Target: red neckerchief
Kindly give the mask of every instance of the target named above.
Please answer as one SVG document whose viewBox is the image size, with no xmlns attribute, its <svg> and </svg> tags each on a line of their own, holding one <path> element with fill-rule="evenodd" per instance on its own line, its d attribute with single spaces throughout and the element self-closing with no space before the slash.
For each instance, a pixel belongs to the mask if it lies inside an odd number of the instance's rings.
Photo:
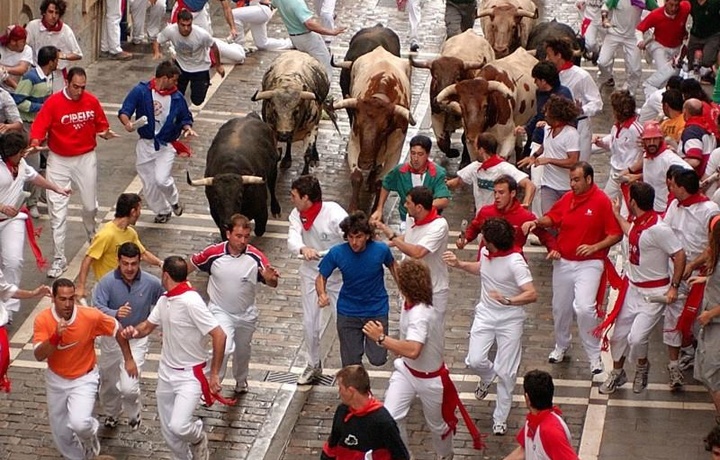
<svg viewBox="0 0 720 460">
<path fill-rule="evenodd" d="M 9 160 L 5 160 L 4 162 L 11 174 L 13 179 L 16 179 L 18 174 L 18 165 L 13 165 Z"/>
<path fill-rule="evenodd" d="M 687 119 L 685 125 L 686 128 L 692 125 L 696 125 L 700 127 L 709 133 L 713 133 L 714 132 L 707 118 L 703 115 L 698 116 L 692 116 Z"/>
<path fill-rule="evenodd" d="M 171 297 L 178 296 L 185 293 L 189 291 L 193 291 L 194 290 L 189 282 L 185 281 L 180 283 L 170 290 L 165 293 L 164 295 L 169 298 Z"/>
<path fill-rule="evenodd" d="M 688 207 L 698 203 L 709 201 L 709 198 L 701 193 L 697 193 L 690 196 L 683 200 L 678 199 L 678 206 Z"/>
<path fill-rule="evenodd" d="M 58 20 L 54 27 L 52 26 L 47 23 L 43 17 L 41 20 L 42 24 L 46 29 L 47 31 L 54 32 L 58 32 L 62 29 L 63 25 L 63 24 L 62 20 Z"/>
<path fill-rule="evenodd" d="M 622 129 L 628 129 L 636 121 L 637 117 L 638 116 L 632 116 L 632 117 L 622 122 L 618 122 L 614 124 L 616 131 L 615 137 L 618 138 Z"/>
<path fill-rule="evenodd" d="M 517 208 L 521 207 L 522 206 L 520 202 L 517 198 L 514 198 L 510 205 L 507 209 L 503 210 L 498 209 L 496 204 L 493 204 L 493 205 L 499 214 L 511 214 L 517 210 Z"/>
<path fill-rule="evenodd" d="M 562 71 L 567 70 L 573 67 L 574 65 L 575 64 L 571 61 L 567 61 L 563 64 L 562 64 L 558 70 L 559 72 Z"/>
<path fill-rule="evenodd" d="M 307 210 L 299 212 L 301 221 L 303 226 L 304 230 L 308 231 L 312 226 L 322 207 L 322 201 L 318 201 L 313 203 Z"/>
<path fill-rule="evenodd" d="M 512 246 L 514 247 L 508 250 L 504 250 L 502 251 L 498 250 L 494 252 L 490 252 L 488 249 L 487 259 L 491 260 L 495 258 L 504 257 L 514 253 L 520 253 L 514 245 Z"/>
<path fill-rule="evenodd" d="M 497 154 L 493 154 L 495 155 L 490 156 L 487 160 L 483 161 L 477 171 L 482 170 L 487 170 L 503 162 L 505 160 Z"/>
<path fill-rule="evenodd" d="M 593 184 L 589 190 L 584 193 L 577 195 L 573 194 L 570 205 L 571 210 L 581 205 L 590 199 L 590 198 L 598 188 L 596 184 Z"/>
<path fill-rule="evenodd" d="M 526 435 L 531 438 L 533 438 L 536 430 L 542 421 L 552 413 L 555 413 L 559 415 L 563 415 L 561 411 L 557 406 L 554 406 L 550 409 L 546 409 L 541 411 L 536 414 L 530 413 L 527 414 L 527 430 Z"/>
<path fill-rule="evenodd" d="M 411 310 L 415 305 L 416 304 L 411 303 L 407 300 L 404 301 L 403 309 L 407 311 L 407 310 Z"/>
<path fill-rule="evenodd" d="M 425 218 L 419 220 L 415 220 L 413 227 L 424 225 L 429 223 L 441 217 L 438 213 L 436 208 L 433 206 L 428 214 Z"/>
<path fill-rule="evenodd" d="M 346 423 L 354 416 L 361 417 L 373 412 L 383 407 L 382 403 L 374 398 L 375 397 L 370 397 L 365 405 L 359 409 L 355 410 L 350 406 L 348 406 L 348 412 L 344 418 L 344 422 Z"/>
<path fill-rule="evenodd" d="M 169 96 L 178 91 L 177 86 L 173 86 L 168 89 L 161 90 L 157 88 L 156 81 L 155 77 L 154 78 L 150 80 L 149 85 L 150 89 L 153 90 L 162 96 Z"/>
<path fill-rule="evenodd" d="M 427 160 L 425 170 L 421 171 L 416 171 L 412 169 L 410 162 L 405 163 L 400 167 L 399 172 L 403 173 L 422 174 L 428 171 L 431 177 L 436 177 L 437 171 L 435 164 L 431 160 Z"/>
<path fill-rule="evenodd" d="M 664 140 L 663 140 L 658 148 L 657 153 L 654 155 L 650 155 L 646 150 L 645 153 L 645 158 L 653 159 L 657 157 L 663 152 L 667 150 L 667 146 Z"/>
<path fill-rule="evenodd" d="M 639 217 L 636 218 L 628 236 L 629 248 L 629 260 L 632 265 L 640 265 L 640 251 L 639 242 L 642 232 L 656 224 L 659 220 L 659 216 L 655 211 L 651 210 L 652 211 L 647 211 Z"/>
</svg>

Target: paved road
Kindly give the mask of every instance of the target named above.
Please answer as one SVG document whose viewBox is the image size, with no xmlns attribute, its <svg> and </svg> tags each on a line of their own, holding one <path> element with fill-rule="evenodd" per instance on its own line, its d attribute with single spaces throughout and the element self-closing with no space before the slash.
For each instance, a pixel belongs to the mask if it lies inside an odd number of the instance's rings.
<svg viewBox="0 0 720 460">
<path fill-rule="evenodd" d="M 287 215 L 292 208 L 288 198 L 289 183 L 300 173 L 301 161 L 296 160 L 292 168 L 282 173 L 277 189 L 283 209 L 282 217 L 269 223 L 268 233 L 252 242 L 264 250 L 283 275 L 278 289 L 261 288 L 258 303 L 261 313 L 259 328 L 254 337 L 249 393 L 234 408 L 201 408 L 196 413 L 204 419 L 211 438 L 212 459 L 316 459 L 329 430 L 333 411 L 338 401 L 334 386 L 318 386 L 299 389 L 293 384 L 302 367 L 302 331 L 298 279 L 299 262 L 286 253 Z M 667 378 L 659 333 L 651 343 L 651 390 L 637 397 L 625 388 L 609 399 L 596 392 L 601 378 L 591 382 L 580 345 L 575 343 L 567 362 L 551 367 L 545 359 L 553 344 L 550 302 L 550 266 L 538 250 L 528 256 L 541 295 L 526 324 L 520 374 L 535 367 L 551 371 L 557 382 L 557 403 L 562 407 L 583 459 L 657 458 L 661 459 L 704 458 L 700 440 L 712 423 L 712 410 L 705 390 L 690 384 L 682 394 L 671 394 L 666 387 Z M 152 215 L 144 213 L 137 227 L 145 244 L 162 257 L 172 254 L 192 254 L 215 240 L 218 232 L 210 219 L 203 191 L 184 186 L 185 170 L 196 176 L 203 174 L 205 153 L 217 128 L 231 116 L 260 108 L 249 99 L 276 53 L 260 52 L 249 55 L 244 65 L 233 68 L 224 80 L 215 80 L 208 103 L 196 111 L 196 130 L 202 135 L 192 143 L 197 155 L 188 160 L 177 159 L 175 173 L 186 208 L 185 214 L 165 225 L 152 224 Z M 33 360 L 30 342 L 33 316 L 49 304 L 26 302 L 10 329 L 13 362 L 9 371 L 14 385 L 12 394 L 0 397 L 0 459 L 58 459 L 48 428 L 42 365 Z M 471 397 L 476 380 L 464 367 L 467 339 L 478 288 L 475 280 L 454 272 L 451 277 L 453 300 L 447 320 L 445 359 L 474 420 L 483 432 L 490 432 L 494 392 L 482 403 Z M 154 337 L 142 384 L 146 403 L 143 428 L 134 434 L 125 424 L 114 430 L 101 429 L 102 452 L 120 459 L 143 458 L 170 458 L 160 435 L 153 395 L 160 344 Z M 100 62 L 89 67 L 89 89 L 98 95 L 118 132 L 122 132 L 114 116 L 125 93 L 140 79 L 147 79 L 155 68 L 147 49 L 137 48 L 138 58 L 126 63 Z M 134 172 L 134 136 L 128 136 L 101 144 L 98 151 L 101 182 L 99 199 L 105 220 L 112 218 L 111 207 L 120 191 L 140 191 Z M 348 172 L 343 155 L 349 129 L 346 118 L 341 113 L 340 134 L 324 121 L 319 138 L 321 164 L 314 171 L 322 180 L 326 199 L 347 203 Z M 395 11 L 393 0 L 347 1 L 338 5 L 338 21 L 351 29 L 331 44 L 336 55 L 343 55 L 350 37 L 357 29 L 383 21 L 398 32 L 406 50 L 407 17 Z M 423 5 L 423 54 L 431 55 L 439 49 L 443 33 L 441 0 L 430 0 Z M 457 458 L 501 458 L 514 448 L 513 436 L 488 437 L 488 449 L 481 454 L 470 449 L 468 433 L 461 427 L 455 442 Z M 430 131 L 428 113 L 428 72 L 420 69 L 413 74 L 413 116 L 422 122 L 408 134 Z M 434 458 L 419 408 L 414 406 L 410 414 L 411 447 L 417 459 Z M 68 255 L 74 258 L 67 276 L 75 277 L 84 248 L 78 203 L 74 198 L 68 245 Z M 453 229 L 473 211 L 470 191 L 458 193 L 446 215 Z M 327 376 L 340 366 L 334 329 L 328 317 L 328 326 L 322 340 Z M 541 6 L 542 16 L 576 24 L 578 19 L 571 4 L 549 0 Z M 27 253 L 23 285 L 29 286 L 46 281 Z M 511 433 L 518 429 L 525 414 L 519 386 L 509 422 Z M 371 371 L 375 393 L 382 398 L 392 366 Z M 598 170 L 598 183 L 605 183 L 607 156 L 598 154 L 592 159 Z M 40 222 L 46 228 L 40 244 L 49 255 L 51 234 L 46 216 Z M 609 131 L 610 111 L 596 120 L 596 133 Z M 457 160 L 448 161 L 439 153 L 434 158 L 446 165 L 452 174 L 457 168 Z M 215 13 L 216 31 L 220 37 L 227 30 L 220 16 Z M 194 274 L 192 282 L 204 293 L 206 277 Z M 285 32 L 276 17 L 271 24 L 271 36 Z M 339 96 L 336 71 L 332 92 Z M 472 258 L 473 248 L 464 251 L 461 257 Z M 394 313 L 391 330 L 398 331 Z M 234 382 L 226 381 L 228 392 Z"/>
</svg>

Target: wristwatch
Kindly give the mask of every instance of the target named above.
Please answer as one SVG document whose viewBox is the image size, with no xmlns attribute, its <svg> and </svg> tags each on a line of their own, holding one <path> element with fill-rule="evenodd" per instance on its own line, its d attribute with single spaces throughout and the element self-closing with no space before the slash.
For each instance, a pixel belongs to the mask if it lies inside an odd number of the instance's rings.
<svg viewBox="0 0 720 460">
<path fill-rule="evenodd" d="M 503 298 L 501 303 L 504 305 L 511 305 L 512 302 L 511 302 L 510 298 L 505 296 Z"/>
<path fill-rule="evenodd" d="M 397 233 L 393 233 L 388 239 L 390 241 L 391 241 L 399 235 Z"/>
<path fill-rule="evenodd" d="M 386 337 L 384 333 L 381 333 L 376 341 L 377 345 L 382 346 L 383 343 Z"/>
<path fill-rule="evenodd" d="M 672 282 L 671 285 L 671 287 L 676 289 L 680 287 L 680 282 Z"/>
</svg>

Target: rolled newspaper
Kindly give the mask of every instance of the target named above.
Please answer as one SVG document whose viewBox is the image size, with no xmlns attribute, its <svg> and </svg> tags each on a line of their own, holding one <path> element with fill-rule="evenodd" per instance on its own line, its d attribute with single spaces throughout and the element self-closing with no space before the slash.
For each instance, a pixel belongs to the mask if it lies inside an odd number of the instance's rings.
<svg viewBox="0 0 720 460">
<path fill-rule="evenodd" d="M 325 250 L 323 251 L 318 251 L 318 254 L 320 258 L 324 257 L 329 251 L 330 250 Z M 298 254 L 296 257 L 296 258 L 304 260 L 304 256 L 302 254 Z"/>
<path fill-rule="evenodd" d="M 643 299 L 647 302 L 654 303 L 667 304 L 667 299 L 665 296 L 661 295 L 655 295 L 653 296 L 643 296 Z M 685 295 L 680 295 L 679 297 L 678 295 L 678 300 L 684 300 L 688 297 Z"/>
<path fill-rule="evenodd" d="M 138 118 L 133 122 L 131 124 L 134 129 L 137 129 L 142 127 L 148 124 L 148 120 L 147 116 L 140 116 L 142 117 Z"/>
<path fill-rule="evenodd" d="M 701 188 L 703 188 L 709 185 L 714 182 L 717 182 L 720 177 L 720 172 L 716 171 L 716 172 L 703 179 L 700 184 Z"/>
</svg>

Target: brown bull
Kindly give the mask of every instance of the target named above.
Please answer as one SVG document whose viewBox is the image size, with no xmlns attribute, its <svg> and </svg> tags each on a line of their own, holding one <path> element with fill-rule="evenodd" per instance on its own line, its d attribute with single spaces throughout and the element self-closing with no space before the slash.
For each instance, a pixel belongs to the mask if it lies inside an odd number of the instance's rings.
<svg viewBox="0 0 720 460">
<path fill-rule="evenodd" d="M 538 16 L 538 9 L 532 0 L 489 0 L 483 4 L 483 9 L 477 12 L 477 18 L 481 18 L 481 24 L 484 35 L 493 47 L 497 58 L 505 57 L 520 47 L 525 47 L 531 30 Z"/>
</svg>

